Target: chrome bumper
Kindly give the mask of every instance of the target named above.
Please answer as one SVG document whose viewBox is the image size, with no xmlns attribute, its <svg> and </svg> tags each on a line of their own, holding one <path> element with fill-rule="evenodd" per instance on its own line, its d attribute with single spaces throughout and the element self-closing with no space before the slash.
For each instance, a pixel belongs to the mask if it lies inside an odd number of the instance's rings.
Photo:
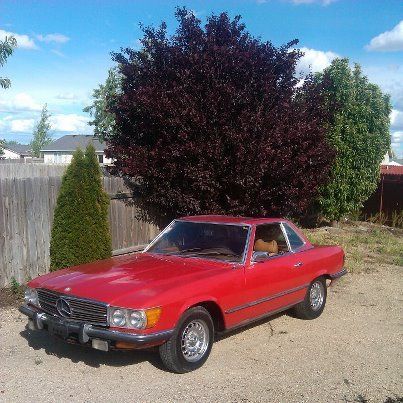
<svg viewBox="0 0 403 403">
<path fill-rule="evenodd" d="M 97 327 L 84 323 L 73 322 L 47 314 L 48 313 L 38 312 L 27 305 L 22 305 L 18 310 L 29 318 L 31 327 L 36 330 L 43 330 L 46 328 L 51 333 L 66 339 L 73 335 L 77 336 L 80 343 L 86 343 L 93 339 L 99 339 L 107 341 L 118 341 L 131 343 L 139 347 L 154 344 L 162 343 L 166 341 L 172 336 L 173 330 L 169 330 L 150 334 L 137 334 L 121 332 Z"/>
</svg>

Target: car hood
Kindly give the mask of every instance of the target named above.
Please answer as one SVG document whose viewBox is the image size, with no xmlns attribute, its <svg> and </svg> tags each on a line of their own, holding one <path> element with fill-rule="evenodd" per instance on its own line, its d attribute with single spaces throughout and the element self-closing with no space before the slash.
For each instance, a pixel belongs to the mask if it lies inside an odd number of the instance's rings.
<svg viewBox="0 0 403 403">
<path fill-rule="evenodd" d="M 115 304 L 126 295 L 135 293 L 136 304 L 140 303 L 157 295 L 168 288 L 176 287 L 217 274 L 234 265 L 230 263 L 201 259 L 158 255 L 146 253 L 139 253 L 132 255 L 118 257 L 72 267 L 47 274 L 39 277 L 29 283 L 30 287 L 42 288 L 68 295 L 91 299 L 111 304 Z"/>
</svg>

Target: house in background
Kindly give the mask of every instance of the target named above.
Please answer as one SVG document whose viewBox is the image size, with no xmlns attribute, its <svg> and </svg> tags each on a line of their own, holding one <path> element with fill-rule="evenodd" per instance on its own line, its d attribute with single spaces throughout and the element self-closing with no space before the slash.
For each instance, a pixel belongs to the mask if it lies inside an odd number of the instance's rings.
<svg viewBox="0 0 403 403">
<path fill-rule="evenodd" d="M 105 157 L 104 152 L 106 145 L 105 143 L 101 143 L 97 138 L 91 135 L 82 135 L 79 134 L 75 135 L 66 135 L 54 141 L 48 145 L 42 148 L 40 152 L 44 159 L 44 163 L 53 164 L 66 164 L 70 163 L 74 152 L 79 148 L 84 151 L 88 144 L 92 144 L 94 147 L 100 164 L 111 164 L 112 160 Z"/>
<path fill-rule="evenodd" d="M 403 209 L 403 169 L 402 160 L 397 159 L 392 160 L 387 153 L 380 166 L 380 181 L 377 189 L 369 198 L 365 203 L 362 211 L 364 215 L 368 217 L 383 214 L 387 219 L 387 223 L 390 221 L 392 214 L 400 213 Z"/>
<path fill-rule="evenodd" d="M 381 161 L 381 166 L 400 166 L 403 164 L 403 160 L 401 159 L 392 158 L 389 154 L 390 153 L 386 153 L 382 162 Z"/>
<path fill-rule="evenodd" d="M 30 149 L 30 145 L 17 144 L 15 145 L 8 145 L 4 147 L 3 148 L 3 153 L 0 157 L 0 159 L 14 159 L 12 160 L 30 158 L 31 156 Z"/>
</svg>

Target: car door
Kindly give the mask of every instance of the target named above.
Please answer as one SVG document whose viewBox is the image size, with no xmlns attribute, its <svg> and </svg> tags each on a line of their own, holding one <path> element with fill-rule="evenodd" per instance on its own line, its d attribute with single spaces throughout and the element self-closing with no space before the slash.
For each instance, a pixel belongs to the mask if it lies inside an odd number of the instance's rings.
<svg viewBox="0 0 403 403">
<path fill-rule="evenodd" d="M 232 313 L 236 314 L 237 320 L 241 322 L 264 315 L 270 312 L 274 312 L 297 303 L 303 299 L 308 285 L 305 281 L 307 267 L 304 263 L 304 252 L 293 251 L 283 222 L 257 225 L 251 247 L 255 245 L 257 240 L 263 238 L 264 242 L 268 243 L 275 240 L 278 246 L 278 253 L 268 253 L 267 258 L 252 261 L 245 266 L 245 288 L 241 299 L 242 303 L 238 306 L 233 308 Z M 303 244 L 300 248 L 303 250 Z"/>
</svg>

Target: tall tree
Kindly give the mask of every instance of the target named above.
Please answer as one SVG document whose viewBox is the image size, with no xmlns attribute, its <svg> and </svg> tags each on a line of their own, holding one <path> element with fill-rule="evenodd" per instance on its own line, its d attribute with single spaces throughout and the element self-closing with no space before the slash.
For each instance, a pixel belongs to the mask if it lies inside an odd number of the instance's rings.
<svg viewBox="0 0 403 403">
<path fill-rule="evenodd" d="M 113 135 L 115 128 L 115 119 L 114 115 L 111 111 L 115 104 L 115 100 L 120 91 L 120 82 L 121 80 L 120 75 L 116 68 L 113 68 L 108 71 L 108 76 L 104 84 L 99 85 L 99 87 L 93 91 L 92 98 L 93 96 L 93 103 L 82 110 L 88 113 L 94 118 L 89 124 L 94 126 L 94 135 L 102 141 L 107 137 Z"/>
<path fill-rule="evenodd" d="M 328 219 L 337 221 L 347 214 L 357 211 L 368 198 L 376 189 L 380 174 L 379 167 L 384 156 L 390 148 L 390 117 L 391 108 L 389 96 L 383 94 L 379 87 L 370 83 L 362 73 L 360 66 L 356 64 L 351 70 L 348 59 L 336 59 L 324 72 L 317 75 L 316 79 L 322 87 L 322 93 L 325 107 L 328 111 L 327 134 L 328 141 L 337 151 L 336 158 L 331 170 L 330 181 L 321 188 L 319 203 L 322 212 Z"/>
<path fill-rule="evenodd" d="M 84 154 L 80 149 L 75 152 L 71 163 L 68 167 L 62 181 L 62 185 L 58 197 L 54 215 L 54 220 L 51 233 L 50 255 L 51 263 L 51 270 L 54 270 L 110 257 L 111 253 L 111 238 L 109 229 L 108 216 L 109 196 L 103 191 L 101 173 L 94 147 L 90 144 Z"/>
<path fill-rule="evenodd" d="M 32 151 L 32 155 L 38 158 L 40 157 L 40 150 L 45 146 L 52 142 L 52 137 L 50 133 L 51 126 L 50 119 L 51 115 L 47 109 L 47 105 L 45 104 L 42 109 L 40 118 L 34 130 L 33 136 L 33 140 L 31 141 L 30 146 Z"/>
<path fill-rule="evenodd" d="M 4 66 L 7 60 L 12 54 L 14 50 L 14 49 L 17 45 L 17 43 L 16 39 L 12 36 L 7 36 L 3 39 L 5 40 L 0 40 L 0 67 Z M 0 87 L 5 89 L 10 87 L 11 86 L 11 82 L 9 78 L 4 77 L 0 77 Z"/>
<path fill-rule="evenodd" d="M 5 140 L 0 139 L 0 158 L 3 154 L 4 156 L 4 148 L 6 143 Z"/>
<path fill-rule="evenodd" d="M 122 77 L 121 93 L 117 95 L 113 110 L 117 129 L 105 136 L 108 143 L 108 156 L 115 159 L 115 173 L 125 177 L 147 218 L 160 223 L 181 215 L 211 213 L 250 215 L 296 215 L 302 213 L 317 195 L 318 187 L 325 181 L 334 153 L 325 140 L 319 94 L 312 80 L 308 76 L 303 87 L 298 87 L 299 78 L 294 69 L 302 54 L 294 48 L 296 40 L 278 48 L 249 34 L 239 16 L 231 20 L 226 13 L 210 16 L 205 26 L 185 8 L 178 8 L 176 12 L 179 27 L 174 35 L 168 38 L 164 22 L 158 29 L 145 27 L 141 50 L 126 49 L 121 53 L 114 54 L 114 60 L 119 64 Z"/>
</svg>

